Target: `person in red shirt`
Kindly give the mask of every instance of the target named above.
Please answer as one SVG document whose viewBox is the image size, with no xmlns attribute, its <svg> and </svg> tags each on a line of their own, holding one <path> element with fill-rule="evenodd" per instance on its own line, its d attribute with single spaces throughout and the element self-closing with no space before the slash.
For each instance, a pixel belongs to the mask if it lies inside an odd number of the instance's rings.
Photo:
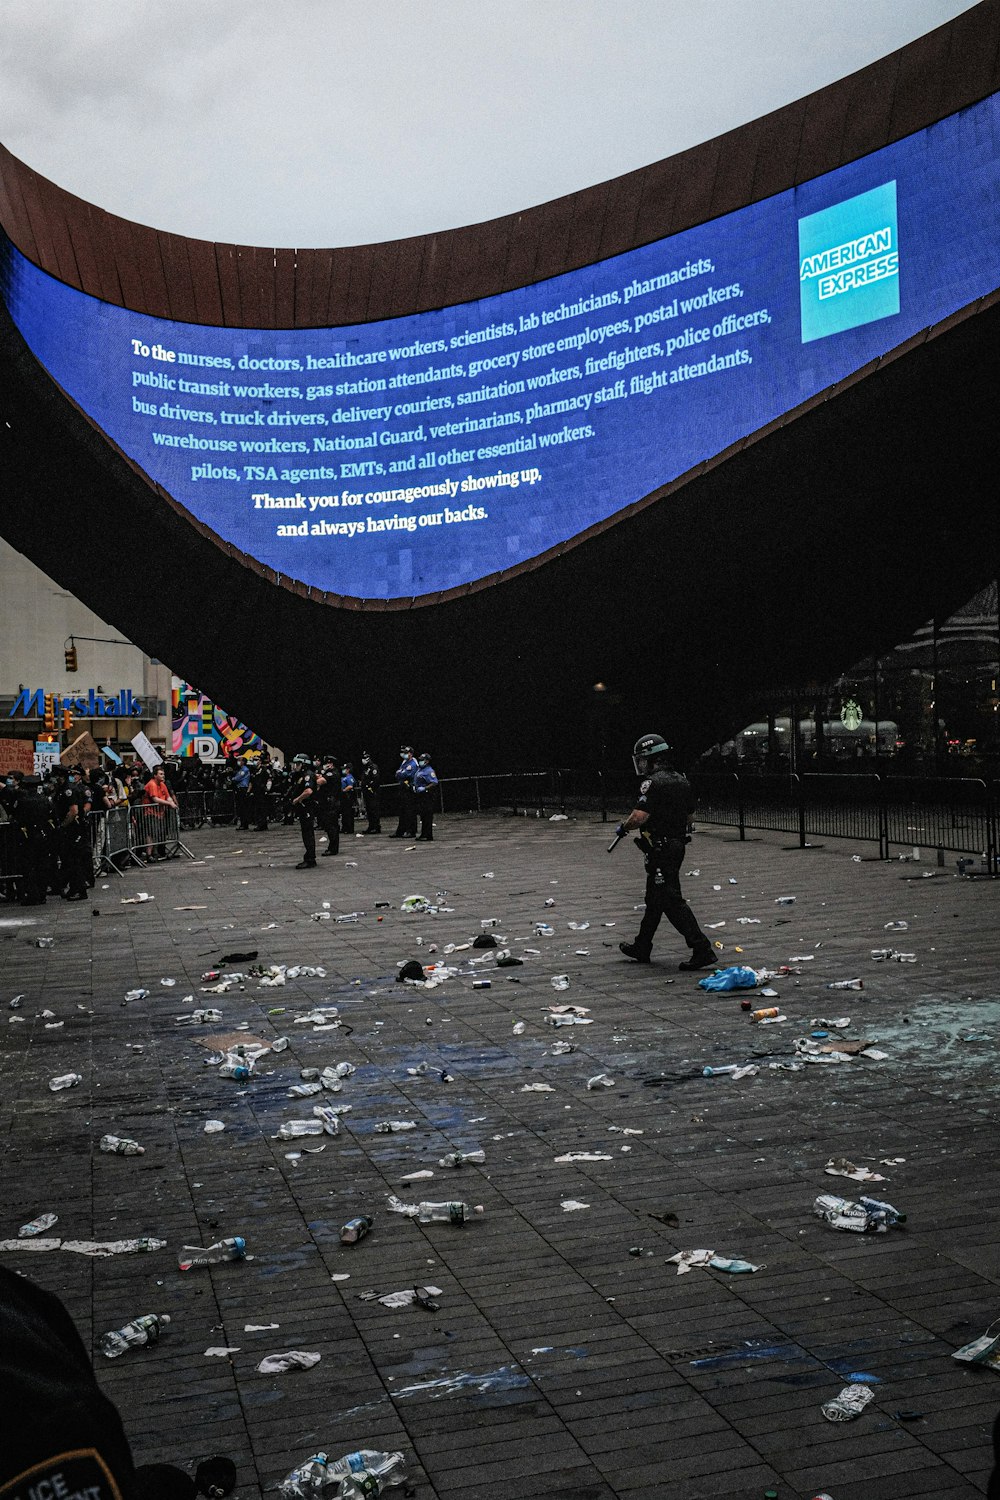
<svg viewBox="0 0 1000 1500">
<path fill-rule="evenodd" d="M 177 803 L 166 781 L 163 765 L 158 765 L 144 787 L 144 801 L 150 809 L 147 815 L 150 839 L 146 847 L 147 860 L 162 859 L 166 857 L 166 849 L 162 839 L 162 828 L 165 821 L 164 810 L 167 806 L 177 808 Z M 156 832 L 161 834 L 160 841 L 155 841 Z"/>
</svg>

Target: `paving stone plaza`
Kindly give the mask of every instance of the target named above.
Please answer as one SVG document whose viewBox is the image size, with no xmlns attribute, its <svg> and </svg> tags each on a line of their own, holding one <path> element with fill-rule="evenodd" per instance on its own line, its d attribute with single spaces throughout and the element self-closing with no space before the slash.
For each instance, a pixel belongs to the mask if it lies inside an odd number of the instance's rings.
<svg viewBox="0 0 1000 1500">
<path fill-rule="evenodd" d="M 650 967 L 628 963 L 617 945 L 634 934 L 643 881 L 640 857 L 626 840 L 609 856 L 610 827 L 585 814 L 567 821 L 442 817 L 434 847 L 357 836 L 315 870 L 296 872 L 297 832 L 207 829 L 186 836 L 194 857 L 98 880 L 91 904 L 0 908 L 3 1240 L 43 1212 L 59 1215 L 49 1237 L 104 1241 L 156 1235 L 168 1246 L 151 1254 L 0 1251 L 3 1261 L 62 1297 L 87 1343 L 143 1312 L 171 1315 L 160 1342 L 111 1362 L 94 1352 L 102 1387 L 119 1405 L 137 1462 L 193 1463 L 215 1452 L 235 1459 L 240 1500 L 256 1500 L 316 1450 L 402 1449 L 419 1500 L 559 1494 L 570 1500 L 755 1500 L 759 1497 L 961 1497 L 985 1493 L 1000 1380 L 950 1357 L 1000 1315 L 996 1056 L 1000 1019 L 995 885 L 922 860 L 881 864 L 847 842 L 793 850 L 779 834 L 739 842 L 728 829 L 700 829 L 689 850 L 683 889 L 726 964 L 798 971 L 771 981 L 784 1022 L 754 1025 L 733 993 L 708 994 L 677 968 L 680 940 L 662 927 Z M 344 1062 L 358 1070 L 322 1102 L 352 1106 L 337 1137 L 275 1140 L 281 1122 L 309 1117 L 316 1099 L 288 1097 L 302 1070 Z M 811 1212 L 819 1193 L 888 1199 L 908 1217 L 886 1235 L 838 1232 Z M 202 994 L 202 976 L 228 955 L 257 950 L 259 965 L 322 966 L 327 974 Z M 791 1069 L 795 1040 L 847 1016 L 840 1033 L 887 1055 Z M 242 1083 L 205 1064 L 219 1038 L 266 1042 L 290 1037 Z M 421 1224 L 387 1209 L 389 1195 L 483 1205 L 467 1225 Z M 178 1248 L 243 1234 L 249 1259 L 181 1274 Z M 875 1398 L 856 1420 L 835 1426 L 820 1411 L 852 1378 L 871 1385 Z M 753 1274 L 679 1268 L 668 1257 L 698 1247 L 760 1266 Z M 405 959 L 459 970 L 431 990 L 395 982 Z M 312 1367 L 267 1376 L 256 1369 L 266 1355 L 295 1349 L 322 1356 Z M 523 966 L 497 968 L 493 951 L 468 948 L 486 920 Z M 384 1306 L 371 1295 L 436 1286 L 438 1308 Z M 841 1156 L 884 1176 L 869 1188 L 823 1171 Z M 107 1132 L 139 1140 L 142 1157 L 103 1156 L 97 1142 Z M 371 1233 L 342 1246 L 339 1228 L 357 1214 L 375 1215 Z M 336 1005 L 342 1026 L 320 1030 L 295 1018 Z M 552 1025 L 550 1006 L 585 1007 L 587 1024 Z M 484 1165 L 438 1166 L 446 1152 L 480 1148 Z M 759 1067 L 737 1081 L 702 1069 L 734 1063 Z M 449 911 L 406 913 L 399 908 L 414 893 Z M 194 1007 L 218 1007 L 222 1022 L 185 1025 Z M 881 947 L 913 952 L 916 962 L 872 962 Z M 48 1080 L 73 1070 L 83 1082 L 53 1094 Z M 864 990 L 829 991 L 830 983 L 861 977 Z M 388 1120 L 416 1122 L 405 1134 L 377 1131 Z"/>
</svg>

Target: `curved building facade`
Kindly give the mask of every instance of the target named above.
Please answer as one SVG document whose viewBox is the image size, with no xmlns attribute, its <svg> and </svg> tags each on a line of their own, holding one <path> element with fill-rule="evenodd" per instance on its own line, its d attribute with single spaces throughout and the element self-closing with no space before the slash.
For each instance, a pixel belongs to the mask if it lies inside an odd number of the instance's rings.
<svg viewBox="0 0 1000 1500">
<path fill-rule="evenodd" d="M 569 759 L 654 721 L 690 751 L 727 733 L 763 683 L 828 675 L 966 597 L 996 572 L 996 329 L 1000 291 L 1000 2 L 992 0 L 850 78 L 691 151 L 525 213 L 439 235 L 333 251 L 250 248 L 203 243 L 134 225 L 71 196 L 0 150 L 0 353 L 8 389 L 0 534 L 66 587 L 279 744 L 420 741 L 453 766 Z"/>
</svg>

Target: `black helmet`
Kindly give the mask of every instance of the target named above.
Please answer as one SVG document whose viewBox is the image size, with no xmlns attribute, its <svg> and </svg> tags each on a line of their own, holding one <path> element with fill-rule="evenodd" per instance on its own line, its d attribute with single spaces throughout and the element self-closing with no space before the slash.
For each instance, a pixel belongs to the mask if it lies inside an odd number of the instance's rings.
<svg viewBox="0 0 1000 1500">
<path fill-rule="evenodd" d="M 308 754 L 300 753 L 293 758 L 292 764 L 302 769 L 311 769 L 313 764 L 312 759 Z"/>
<path fill-rule="evenodd" d="M 656 733 L 648 733 L 639 737 L 633 748 L 633 763 L 637 775 L 647 775 L 652 768 L 652 763 L 659 757 L 669 755 L 671 749 L 662 736 Z"/>
</svg>

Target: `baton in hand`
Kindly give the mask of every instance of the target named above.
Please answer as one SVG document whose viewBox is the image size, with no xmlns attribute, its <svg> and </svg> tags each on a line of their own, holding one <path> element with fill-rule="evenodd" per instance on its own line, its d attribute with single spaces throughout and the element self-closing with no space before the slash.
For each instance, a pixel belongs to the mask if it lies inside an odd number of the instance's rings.
<svg viewBox="0 0 1000 1500">
<path fill-rule="evenodd" d="M 617 845 L 625 835 L 626 830 L 619 824 L 614 839 L 608 847 L 606 852 L 610 853 L 613 852 Z"/>
</svg>

